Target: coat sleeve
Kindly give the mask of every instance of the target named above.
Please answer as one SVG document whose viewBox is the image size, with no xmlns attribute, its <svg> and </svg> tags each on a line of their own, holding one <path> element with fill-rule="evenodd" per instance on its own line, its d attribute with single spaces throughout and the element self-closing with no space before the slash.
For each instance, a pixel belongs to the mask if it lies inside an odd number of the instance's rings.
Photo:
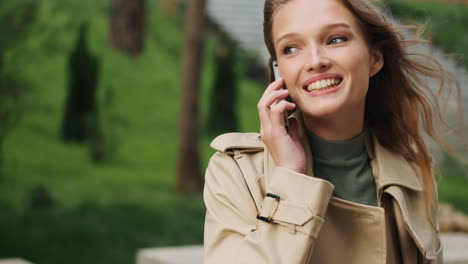
<svg viewBox="0 0 468 264">
<path fill-rule="evenodd" d="M 332 184 L 326 181 L 294 172 L 285 168 L 277 167 L 272 171 L 271 180 L 265 191 L 275 195 L 275 197 L 265 196 L 258 210 L 244 178 L 244 172 L 231 156 L 218 152 L 211 159 L 207 169 L 205 178 L 204 199 L 207 210 L 205 220 L 204 243 L 204 263 L 209 264 L 229 263 L 276 264 L 298 264 L 307 263 L 313 249 L 315 241 L 324 222 L 324 216 L 334 188 Z M 270 218 L 271 222 L 256 219 L 257 215 Z M 257 180 L 262 175 L 256 175 Z"/>
</svg>

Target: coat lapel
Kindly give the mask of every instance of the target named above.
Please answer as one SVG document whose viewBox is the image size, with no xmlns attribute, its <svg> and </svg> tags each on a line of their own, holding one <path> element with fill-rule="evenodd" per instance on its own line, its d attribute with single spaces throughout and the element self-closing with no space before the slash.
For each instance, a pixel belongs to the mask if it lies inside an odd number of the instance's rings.
<svg viewBox="0 0 468 264">
<path fill-rule="evenodd" d="M 395 185 L 409 189 L 418 192 L 423 192 L 423 187 L 420 179 L 421 177 L 418 167 L 413 167 L 410 163 L 399 154 L 392 152 L 381 146 L 375 136 L 371 135 L 372 141 L 372 146 L 367 142 L 367 147 L 374 177 L 376 182 L 377 191 L 379 195 L 379 201 L 382 193 L 387 186 Z"/>
<path fill-rule="evenodd" d="M 399 230 L 406 230 L 413 240 L 415 244 L 427 259 L 436 259 L 438 246 L 437 235 L 437 227 L 433 225 L 426 209 L 425 199 L 420 171 L 417 166 L 410 163 L 399 154 L 392 152 L 380 145 L 377 139 L 373 136 L 372 141 L 373 149 L 372 147 L 371 165 L 376 182 L 379 201 L 382 201 L 383 192 L 389 194 L 394 198 L 400 210 L 395 216 L 403 219 L 396 219 L 400 225 L 404 225 L 404 229 Z M 400 238 L 407 235 L 399 233 Z"/>
</svg>

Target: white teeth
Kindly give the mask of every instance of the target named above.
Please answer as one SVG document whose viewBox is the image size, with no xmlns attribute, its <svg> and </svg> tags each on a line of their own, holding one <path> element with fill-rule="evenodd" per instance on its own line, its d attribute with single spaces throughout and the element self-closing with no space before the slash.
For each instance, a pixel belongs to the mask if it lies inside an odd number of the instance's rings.
<svg viewBox="0 0 468 264">
<path fill-rule="evenodd" d="M 336 79 L 326 79 L 328 80 L 323 80 L 317 81 L 313 83 L 308 85 L 307 89 L 309 92 L 313 90 L 320 90 L 326 88 L 330 88 L 330 86 L 334 86 L 340 83 L 340 80 Z"/>
</svg>

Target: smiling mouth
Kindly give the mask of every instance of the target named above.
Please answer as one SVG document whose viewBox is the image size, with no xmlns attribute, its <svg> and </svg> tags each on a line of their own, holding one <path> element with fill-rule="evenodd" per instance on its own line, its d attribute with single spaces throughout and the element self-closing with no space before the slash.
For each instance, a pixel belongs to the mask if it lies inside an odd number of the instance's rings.
<svg viewBox="0 0 468 264">
<path fill-rule="evenodd" d="M 333 78 L 329 79 L 325 79 L 314 82 L 302 88 L 308 92 L 314 92 L 323 91 L 337 86 L 341 83 L 343 79 L 336 78 Z"/>
</svg>

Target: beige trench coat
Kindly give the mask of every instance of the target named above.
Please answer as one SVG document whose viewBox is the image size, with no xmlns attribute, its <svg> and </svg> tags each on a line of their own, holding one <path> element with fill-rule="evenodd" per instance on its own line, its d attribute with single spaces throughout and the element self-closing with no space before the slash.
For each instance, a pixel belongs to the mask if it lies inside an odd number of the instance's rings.
<svg viewBox="0 0 468 264">
<path fill-rule="evenodd" d="M 385 149 L 374 139 L 368 140 L 367 147 L 377 188 L 379 207 L 359 205 L 332 197 L 334 186 L 329 182 L 312 176 L 312 164 L 307 164 L 306 174 L 300 174 L 281 167 L 275 167 L 272 159 L 257 133 L 229 133 L 218 137 L 210 144 L 217 151 L 211 159 L 206 172 L 204 195 L 205 204 L 207 209 L 205 222 L 204 243 L 204 262 L 208 264 L 233 263 L 271 264 L 346 263 L 412 263 L 442 263 L 442 249 L 439 238 L 439 230 L 436 217 L 436 208 L 431 208 L 428 216 L 424 200 L 422 183 L 417 168 L 402 157 Z M 302 132 L 301 139 L 309 161 L 313 161 L 306 136 Z M 377 222 L 379 214 L 383 216 L 384 221 Z M 388 244 L 393 236 L 393 248 Z M 302 120 L 298 120 L 303 132 Z M 391 254 L 397 254 L 397 258 L 392 258 Z M 391 224 L 393 228 L 384 229 Z"/>
</svg>

